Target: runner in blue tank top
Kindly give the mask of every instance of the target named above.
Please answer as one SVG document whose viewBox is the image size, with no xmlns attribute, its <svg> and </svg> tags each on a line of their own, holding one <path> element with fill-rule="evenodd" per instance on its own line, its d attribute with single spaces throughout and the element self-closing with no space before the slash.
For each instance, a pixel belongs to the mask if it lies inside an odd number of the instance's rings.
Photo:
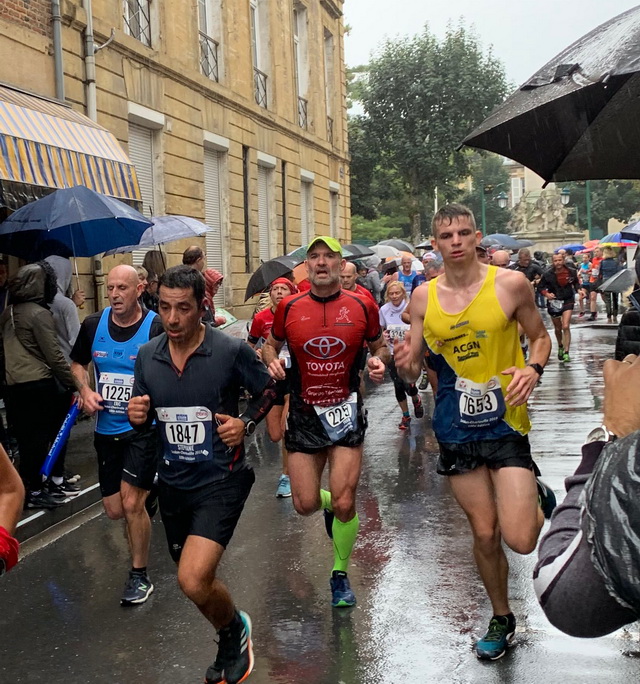
<svg viewBox="0 0 640 684">
<path fill-rule="evenodd" d="M 163 332 L 158 315 L 142 308 L 138 301 L 143 286 L 132 266 L 121 265 L 112 269 L 108 275 L 107 286 L 110 307 L 89 316 L 84 320 L 71 353 L 72 371 L 80 384 L 80 407 L 89 415 L 97 414 L 94 442 L 98 458 L 100 488 L 106 513 L 110 519 L 125 519 L 132 558 L 132 566 L 121 600 L 122 605 L 136 605 L 145 602 L 154 589 L 147 573 L 147 566 L 151 528 L 150 518 L 145 505 L 154 480 L 157 464 L 157 439 L 154 431 L 139 433 L 133 430 L 126 413 L 133 386 L 133 371 L 139 348 L 152 337 Z M 93 361 L 96 391 L 89 386 L 88 367 Z"/>
</svg>

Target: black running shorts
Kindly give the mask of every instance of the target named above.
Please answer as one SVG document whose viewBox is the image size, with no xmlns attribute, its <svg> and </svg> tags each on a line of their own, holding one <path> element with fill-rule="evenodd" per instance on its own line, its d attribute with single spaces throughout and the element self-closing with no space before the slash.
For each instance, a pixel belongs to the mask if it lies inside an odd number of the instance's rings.
<svg viewBox="0 0 640 684">
<path fill-rule="evenodd" d="M 199 488 L 186 490 L 173 487 L 161 481 L 159 483 L 159 505 L 170 554 L 175 562 L 179 561 L 183 546 L 188 536 L 192 535 L 206 538 L 215 542 L 226 548 L 231 539 L 245 504 L 255 480 L 253 468 L 245 467 L 231 473 L 229 477 L 209 484 Z"/>
<path fill-rule="evenodd" d="M 505 467 L 519 467 L 533 470 L 534 468 L 528 436 L 515 435 L 496 440 L 480 441 L 457 444 L 451 444 L 439 443 L 440 453 L 437 465 L 437 472 L 442 475 L 455 475 L 470 472 L 484 465 L 490 469 L 495 470 Z"/>
<path fill-rule="evenodd" d="M 159 455 L 157 432 L 154 428 L 144 432 L 132 431 L 118 435 L 107 435 L 99 433 L 94 433 L 94 445 L 97 453 L 99 482 L 102 497 L 107 497 L 115 494 L 120 491 L 122 481 L 145 490 L 150 490 L 156 474 Z"/>
<path fill-rule="evenodd" d="M 569 310 L 573 310 L 575 305 L 575 298 L 563 300 L 561 310 L 557 311 L 551 309 L 548 300 L 547 303 L 547 310 L 550 316 L 553 318 L 561 317 L 563 312 Z"/>
<path fill-rule="evenodd" d="M 367 426 L 367 413 L 363 406 L 361 398 L 358 394 L 357 429 L 346 434 L 342 439 L 334 443 L 330 440 L 313 406 L 303 402 L 295 393 L 291 393 L 285 435 L 285 448 L 290 452 L 297 452 L 315 454 L 328 447 L 335 446 L 357 447 L 363 443 Z"/>
</svg>

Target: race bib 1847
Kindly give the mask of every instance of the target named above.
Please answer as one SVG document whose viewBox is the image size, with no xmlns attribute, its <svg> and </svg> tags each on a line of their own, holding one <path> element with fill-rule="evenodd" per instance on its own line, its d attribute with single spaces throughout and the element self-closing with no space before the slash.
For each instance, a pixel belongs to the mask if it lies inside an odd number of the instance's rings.
<svg viewBox="0 0 640 684">
<path fill-rule="evenodd" d="M 205 407 L 198 406 L 194 407 L 163 407 L 155 409 L 159 424 L 164 446 L 164 452 L 163 457 L 168 460 L 191 462 L 210 460 L 213 452 L 212 429 L 212 412 Z"/>
</svg>

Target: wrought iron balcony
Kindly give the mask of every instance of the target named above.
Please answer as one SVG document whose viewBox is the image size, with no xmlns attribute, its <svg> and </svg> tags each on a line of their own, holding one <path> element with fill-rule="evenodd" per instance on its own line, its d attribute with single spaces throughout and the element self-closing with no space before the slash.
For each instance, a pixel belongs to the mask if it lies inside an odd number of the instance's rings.
<svg viewBox="0 0 640 684">
<path fill-rule="evenodd" d="M 333 145 L 334 141 L 334 121 L 332 117 L 327 116 L 327 138 L 329 142 Z"/>
<path fill-rule="evenodd" d="M 306 99 L 299 96 L 298 99 L 298 118 L 299 126 L 303 128 L 303 129 L 307 129 L 308 125 L 308 102 Z"/>
<path fill-rule="evenodd" d="M 260 106 L 267 108 L 268 104 L 267 97 L 267 75 L 254 66 L 254 91 L 256 103 Z"/>
<path fill-rule="evenodd" d="M 199 34 L 200 50 L 200 65 L 203 74 L 212 80 L 219 82 L 219 77 L 218 50 L 219 46 L 218 42 L 200 30 Z"/>
<path fill-rule="evenodd" d="M 124 0 L 124 20 L 127 33 L 149 47 L 151 46 L 151 38 L 150 15 L 149 0 Z"/>
</svg>

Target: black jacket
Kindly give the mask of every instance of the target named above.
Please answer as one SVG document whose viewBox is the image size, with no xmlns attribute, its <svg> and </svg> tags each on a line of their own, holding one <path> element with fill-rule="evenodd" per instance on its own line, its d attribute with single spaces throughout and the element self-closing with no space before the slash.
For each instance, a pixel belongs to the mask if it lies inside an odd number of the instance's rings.
<svg viewBox="0 0 640 684">
<path fill-rule="evenodd" d="M 640 355 L 640 312 L 634 307 L 628 310 L 622 317 L 619 325 L 615 351 L 615 359 L 621 361 L 629 354 Z"/>
<path fill-rule="evenodd" d="M 555 295 L 557 299 L 566 300 L 573 299 L 578 286 L 578 279 L 576 270 L 565 263 L 565 266 L 569 272 L 568 282 L 566 286 L 560 286 L 553 266 L 547 269 L 543 274 L 537 288 L 539 292 L 547 291 Z"/>
</svg>

